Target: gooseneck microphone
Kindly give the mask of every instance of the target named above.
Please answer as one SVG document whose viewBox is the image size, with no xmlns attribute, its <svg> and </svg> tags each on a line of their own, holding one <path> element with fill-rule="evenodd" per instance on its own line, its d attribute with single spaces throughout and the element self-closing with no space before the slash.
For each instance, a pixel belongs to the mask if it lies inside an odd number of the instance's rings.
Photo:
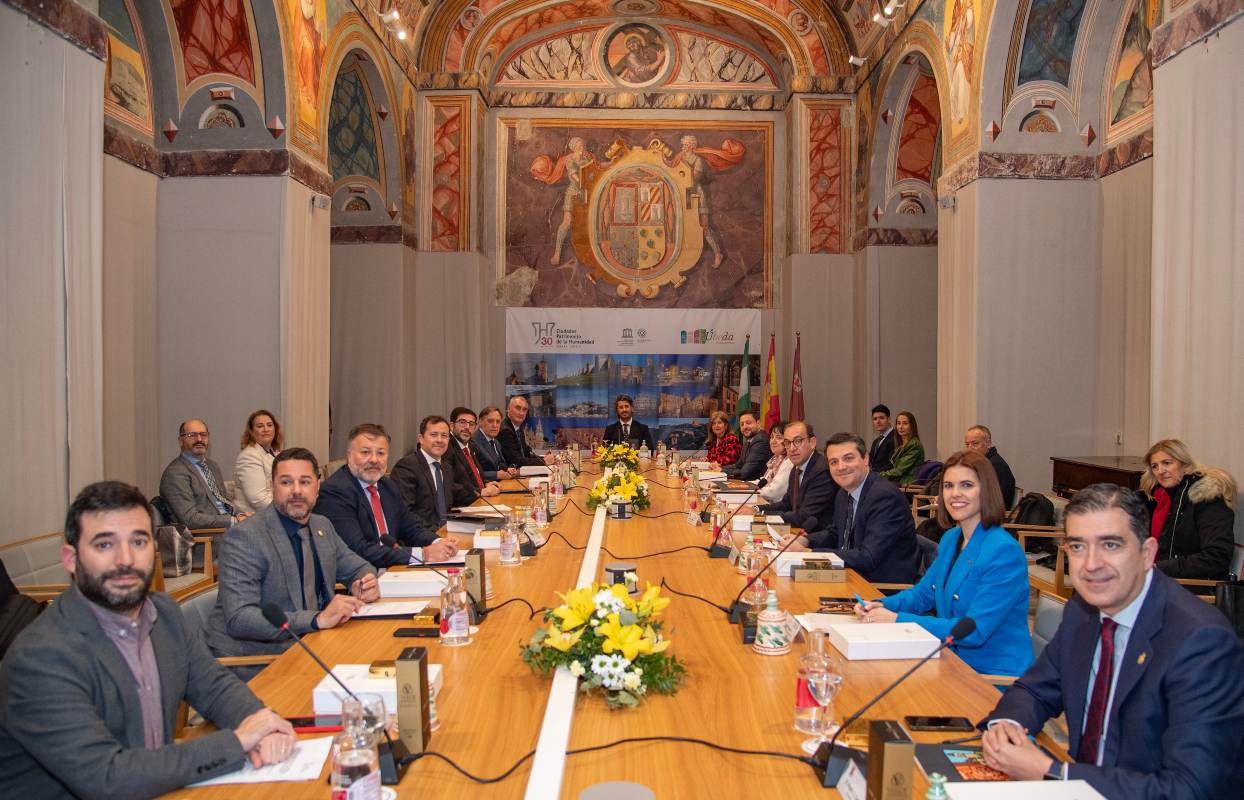
<svg viewBox="0 0 1244 800">
<path fill-rule="evenodd" d="M 535 545 L 525 531 L 521 535 L 519 544 L 520 550 L 520 556 L 529 557 L 536 557 L 540 548 Z M 490 501 L 481 495 L 478 499 L 481 500 L 505 519 L 505 513 Z"/>
<path fill-rule="evenodd" d="M 750 605 L 741 602 L 741 596 L 758 580 L 777 563 L 778 558 L 790 548 L 801 537 L 793 534 L 787 543 L 775 553 L 765 566 L 754 576 L 749 579 L 726 611 L 732 623 L 741 623 L 744 619 Z"/>
<path fill-rule="evenodd" d="M 829 741 L 821 745 L 814 758 L 814 770 L 822 782 L 823 787 L 835 787 L 853 755 L 859 755 L 858 751 L 845 746 L 835 747 L 838 737 L 875 704 L 908 678 L 918 669 L 947 647 L 974 632 L 976 628 L 976 622 L 970 617 L 963 617 L 955 624 L 947 637 L 932 651 L 916 663 L 911 668 L 844 721 Z"/>
<path fill-rule="evenodd" d="M 391 737 L 387 728 L 387 721 L 381 720 L 379 726 L 386 743 L 378 747 L 379 751 L 382 783 L 386 785 L 394 785 L 400 781 L 406 770 L 409 751 L 400 739 L 395 742 Z M 265 619 L 277 629 L 286 633 L 314 660 L 316 664 L 338 684 L 351 699 L 359 701 L 358 697 L 303 641 L 290 627 L 287 614 L 277 604 L 270 602 L 263 605 L 261 610 Z"/>
<path fill-rule="evenodd" d="M 729 556 L 729 549 L 719 543 L 719 537 L 723 529 L 728 531 L 732 520 L 739 510 L 747 504 L 760 490 L 760 486 L 756 486 L 747 496 L 742 503 L 735 507 L 726 518 L 720 527 L 714 525 L 712 534 L 713 540 L 710 545 L 709 552 L 709 558 L 725 558 Z"/>
</svg>

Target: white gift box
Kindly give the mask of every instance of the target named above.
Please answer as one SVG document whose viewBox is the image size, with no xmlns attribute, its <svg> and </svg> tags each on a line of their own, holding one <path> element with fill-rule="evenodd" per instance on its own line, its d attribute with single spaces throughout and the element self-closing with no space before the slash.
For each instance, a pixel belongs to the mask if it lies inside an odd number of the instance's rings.
<svg viewBox="0 0 1244 800">
<path fill-rule="evenodd" d="M 828 630 L 831 643 L 849 660 L 919 659 L 924 657 L 937 648 L 940 643 L 936 637 L 915 623 L 870 623 L 861 624 L 829 625 Z"/>
<path fill-rule="evenodd" d="M 779 555 L 774 559 L 775 563 L 773 568 L 776 574 L 781 577 L 791 577 L 793 566 L 815 561 L 827 562 L 836 567 L 845 567 L 843 560 L 835 554 L 831 553 L 787 552 Z"/>
<path fill-rule="evenodd" d="M 500 531 L 491 533 L 491 535 L 482 533 L 476 533 L 473 538 L 473 548 L 488 550 L 500 550 Z"/>
<path fill-rule="evenodd" d="M 546 476 L 550 475 L 550 469 L 546 466 L 521 466 L 519 471 L 520 476 Z"/>
<path fill-rule="evenodd" d="M 447 579 L 427 569 L 398 570 L 389 570 L 379 577 L 378 582 L 382 599 L 421 597 L 438 597 L 441 591 L 447 584 Z"/>
<path fill-rule="evenodd" d="M 383 697 L 387 714 L 397 714 L 396 677 L 371 677 L 368 664 L 337 664 L 331 671 L 356 695 L 363 693 L 376 694 Z M 341 713 L 341 704 L 348 696 L 331 676 L 325 675 L 313 690 L 313 709 L 315 715 L 336 715 Z M 428 664 L 428 679 L 433 698 L 437 695 L 443 683 L 442 666 L 438 664 Z"/>
</svg>

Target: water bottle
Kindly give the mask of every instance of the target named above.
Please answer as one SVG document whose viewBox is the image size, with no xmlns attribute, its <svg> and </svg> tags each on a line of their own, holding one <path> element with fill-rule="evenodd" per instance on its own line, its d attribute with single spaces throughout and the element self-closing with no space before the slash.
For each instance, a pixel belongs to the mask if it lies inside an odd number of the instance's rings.
<svg viewBox="0 0 1244 800">
<path fill-rule="evenodd" d="M 362 703 L 354 698 L 347 698 L 342 701 L 341 711 L 343 728 L 336 736 L 332 745 L 331 800 L 379 800 L 382 796 L 381 777 L 376 739 L 373 728 L 366 720 Z"/>
<path fill-rule="evenodd" d="M 463 579 L 458 568 L 451 568 L 447 570 L 449 578 L 448 583 L 441 593 L 441 608 L 440 641 L 443 646 L 461 646 L 471 643 L 469 624 L 469 600 Z"/>
<path fill-rule="evenodd" d="M 555 513 L 557 500 L 563 496 L 564 492 L 561 469 L 559 464 L 556 469 L 552 470 L 550 476 L 548 503 L 548 510 L 550 514 Z"/>
<path fill-rule="evenodd" d="M 500 563 L 504 565 L 515 565 L 521 563 L 521 558 L 519 552 L 519 533 L 522 528 L 522 523 L 515 520 L 507 520 L 506 524 L 499 535 Z"/>
<path fill-rule="evenodd" d="M 674 478 L 679 477 L 680 471 L 680 461 L 678 452 L 676 450 L 671 453 L 668 469 L 667 477 Z"/>
<path fill-rule="evenodd" d="M 532 509 L 534 513 L 534 521 L 536 526 L 542 527 L 548 524 L 549 490 L 549 484 L 541 482 L 532 486 L 533 501 L 532 502 Z"/>
<path fill-rule="evenodd" d="M 808 688 L 807 675 L 814 672 L 823 672 L 830 663 L 828 633 L 823 630 L 814 630 L 807 633 L 808 650 L 801 657 L 797 672 L 795 708 L 795 729 L 805 734 L 816 735 L 819 731 L 821 713 L 820 708 Z"/>
</svg>

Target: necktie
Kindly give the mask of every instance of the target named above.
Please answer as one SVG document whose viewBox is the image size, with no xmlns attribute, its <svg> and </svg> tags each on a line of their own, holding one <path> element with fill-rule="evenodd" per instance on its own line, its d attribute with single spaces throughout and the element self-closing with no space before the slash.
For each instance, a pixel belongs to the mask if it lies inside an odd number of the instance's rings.
<svg viewBox="0 0 1244 800">
<path fill-rule="evenodd" d="M 469 445 L 461 448 L 463 454 L 472 472 L 478 489 L 482 489 L 485 485 L 481 474 L 471 452 Z"/>
<path fill-rule="evenodd" d="M 622 436 L 623 442 L 629 442 L 629 432 L 630 428 L 629 424 L 623 424 L 622 429 Z"/>
<path fill-rule="evenodd" d="M 384 536 L 389 533 L 386 521 L 376 485 L 372 484 L 367 487 L 367 493 L 369 494 L 371 507 L 377 530 L 379 536 Z"/>
<path fill-rule="evenodd" d="M 847 494 L 847 503 L 848 501 L 846 528 L 844 538 L 844 548 L 850 548 L 853 543 L 854 518 L 856 507 L 854 496 Z"/>
<path fill-rule="evenodd" d="M 490 439 L 489 441 L 493 451 L 495 459 L 499 469 L 505 466 L 500 453 L 497 441 L 494 439 Z"/>
<path fill-rule="evenodd" d="M 1101 630 L 1100 655 L 1083 733 L 1075 759 L 1080 763 L 1097 764 L 1113 675 L 1114 635 L 1118 623 L 1109 618 L 1103 618 Z"/>
<path fill-rule="evenodd" d="M 219 486 L 216 482 L 211 470 L 204 461 L 199 464 L 200 471 L 203 476 L 209 490 L 217 504 L 225 508 L 225 513 L 231 514 L 234 513 L 233 506 L 225 498 Z"/>
<path fill-rule="evenodd" d="M 443 481 L 442 468 L 440 462 L 432 462 L 436 497 L 436 508 L 439 520 L 442 522 L 447 518 L 448 508 L 444 492 L 444 485 Z"/>
<path fill-rule="evenodd" d="M 318 610 L 314 571 L 314 563 L 308 528 L 302 527 L 298 533 L 303 556 L 302 563 L 302 586 L 304 610 Z"/>
<path fill-rule="evenodd" d="M 791 510 L 794 511 L 798 509 L 799 496 L 800 492 L 800 483 L 802 479 L 802 471 L 796 468 L 791 477 Z"/>
</svg>

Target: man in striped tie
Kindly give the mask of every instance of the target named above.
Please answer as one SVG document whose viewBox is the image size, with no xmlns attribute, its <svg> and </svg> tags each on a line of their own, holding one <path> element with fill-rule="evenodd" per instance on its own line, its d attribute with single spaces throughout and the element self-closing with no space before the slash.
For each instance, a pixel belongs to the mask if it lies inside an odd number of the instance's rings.
<svg viewBox="0 0 1244 800">
<path fill-rule="evenodd" d="M 237 512 L 226 495 L 224 478 L 220 468 L 208 455 L 210 447 L 210 434 L 204 420 L 190 419 L 180 424 L 178 433 L 180 453 L 164 470 L 160 483 L 160 497 L 176 517 L 175 521 L 193 529 L 216 528 L 227 528 L 251 515 L 244 512 Z"/>
<path fill-rule="evenodd" d="M 1226 616 L 1153 568 L 1157 544 L 1149 534 L 1149 513 L 1142 497 L 1126 488 L 1105 483 L 1092 485 L 1078 492 L 1065 509 L 1066 549 L 1076 595 L 1069 600 L 1057 633 L 1028 671 L 1011 686 L 982 725 L 984 755 L 989 764 L 1019 780 L 1083 779 L 1106 797 L 1133 800 L 1190 800 L 1237 796 L 1244 781 L 1244 653 Z M 1053 760 L 1027 737 L 1039 733 L 1047 720 L 1065 711 L 1072 764 Z"/>
</svg>

